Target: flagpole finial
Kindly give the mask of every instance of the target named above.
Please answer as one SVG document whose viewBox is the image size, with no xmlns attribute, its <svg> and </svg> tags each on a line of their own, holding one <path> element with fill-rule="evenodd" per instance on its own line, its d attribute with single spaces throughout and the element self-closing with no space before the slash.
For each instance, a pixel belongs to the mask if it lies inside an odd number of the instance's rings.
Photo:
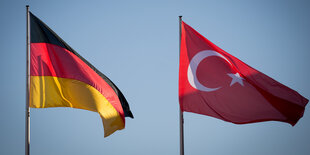
<svg viewBox="0 0 310 155">
<path fill-rule="evenodd" d="M 26 5 L 26 8 L 29 8 L 29 5 Z"/>
</svg>

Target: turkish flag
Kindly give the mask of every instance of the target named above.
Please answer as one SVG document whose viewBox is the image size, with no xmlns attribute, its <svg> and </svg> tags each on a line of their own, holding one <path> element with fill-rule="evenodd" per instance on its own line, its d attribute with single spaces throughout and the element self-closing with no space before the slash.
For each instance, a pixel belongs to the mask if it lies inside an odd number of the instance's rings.
<svg viewBox="0 0 310 155">
<path fill-rule="evenodd" d="M 308 100 L 295 91 L 269 77 L 246 64 L 235 57 L 229 54 L 215 45 L 184 22 L 182 22 L 182 28 L 180 54 L 179 79 L 179 97 L 180 107 L 182 111 L 191 112 L 210 116 L 234 123 L 239 124 L 267 121 L 280 121 L 289 123 L 294 126 L 303 115 Z"/>
</svg>

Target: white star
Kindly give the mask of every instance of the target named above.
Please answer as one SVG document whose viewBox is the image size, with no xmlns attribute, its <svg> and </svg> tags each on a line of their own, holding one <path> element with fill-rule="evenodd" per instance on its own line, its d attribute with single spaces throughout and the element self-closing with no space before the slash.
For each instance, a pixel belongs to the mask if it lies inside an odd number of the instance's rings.
<svg viewBox="0 0 310 155">
<path fill-rule="evenodd" d="M 244 86 L 243 83 L 242 79 L 243 80 L 244 80 L 240 75 L 239 73 L 232 74 L 228 73 L 227 75 L 231 77 L 232 79 L 231 84 L 230 82 L 230 86 L 231 86 L 236 83 L 238 83 L 243 86 Z"/>
</svg>

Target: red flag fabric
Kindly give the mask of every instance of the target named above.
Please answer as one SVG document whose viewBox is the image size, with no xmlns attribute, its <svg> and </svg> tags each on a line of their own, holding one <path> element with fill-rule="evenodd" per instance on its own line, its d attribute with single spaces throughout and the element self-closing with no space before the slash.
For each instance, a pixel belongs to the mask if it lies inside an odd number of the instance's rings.
<svg viewBox="0 0 310 155">
<path fill-rule="evenodd" d="M 200 34 L 184 22 L 182 22 L 182 28 L 180 54 L 179 79 L 179 97 L 180 107 L 182 111 L 191 112 L 210 116 L 230 122 L 240 124 L 267 121 L 280 121 L 289 123 L 294 126 L 303 115 L 308 100 L 295 91 L 256 70 L 218 47 Z"/>
</svg>

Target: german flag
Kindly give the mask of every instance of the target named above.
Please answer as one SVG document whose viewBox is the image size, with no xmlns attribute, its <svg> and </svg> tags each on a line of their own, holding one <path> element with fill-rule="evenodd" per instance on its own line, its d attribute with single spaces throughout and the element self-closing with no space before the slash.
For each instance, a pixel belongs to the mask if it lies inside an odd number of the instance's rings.
<svg viewBox="0 0 310 155">
<path fill-rule="evenodd" d="M 30 36 L 31 40 L 30 47 L 31 52 L 30 57 L 30 108 L 37 108 L 62 107 L 68 107 L 81 109 L 98 112 L 102 119 L 104 128 L 105 137 L 106 137 L 118 130 L 125 128 L 125 117 L 133 117 L 128 104 L 124 96 L 113 82 L 77 53 L 43 22 L 31 13 L 30 14 Z"/>
</svg>

